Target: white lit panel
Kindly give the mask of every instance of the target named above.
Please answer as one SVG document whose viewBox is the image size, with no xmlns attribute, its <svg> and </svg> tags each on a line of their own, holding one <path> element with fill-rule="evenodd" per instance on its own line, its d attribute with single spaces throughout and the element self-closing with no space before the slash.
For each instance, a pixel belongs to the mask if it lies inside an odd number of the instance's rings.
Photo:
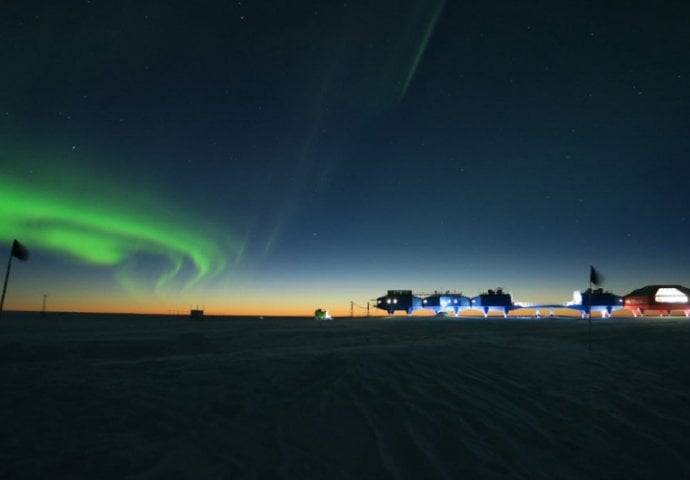
<svg viewBox="0 0 690 480">
<path fill-rule="evenodd" d="M 659 288 L 655 295 L 655 301 L 658 303 L 688 303 L 688 297 L 683 293 L 676 288 Z"/>
</svg>

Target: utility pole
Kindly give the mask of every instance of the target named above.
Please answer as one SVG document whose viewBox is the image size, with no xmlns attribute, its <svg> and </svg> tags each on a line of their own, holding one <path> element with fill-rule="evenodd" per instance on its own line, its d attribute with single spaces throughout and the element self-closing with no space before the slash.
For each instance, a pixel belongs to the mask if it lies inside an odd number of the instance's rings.
<svg viewBox="0 0 690 480">
<path fill-rule="evenodd" d="M 350 316 L 352 320 L 354 316 L 354 301 L 351 301 L 350 304 Z"/>
</svg>

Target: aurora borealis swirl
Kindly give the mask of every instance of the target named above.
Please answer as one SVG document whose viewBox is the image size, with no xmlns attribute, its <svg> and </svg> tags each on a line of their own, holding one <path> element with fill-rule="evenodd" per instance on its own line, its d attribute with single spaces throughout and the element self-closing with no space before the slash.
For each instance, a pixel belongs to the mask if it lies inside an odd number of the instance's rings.
<svg viewBox="0 0 690 480">
<path fill-rule="evenodd" d="M 184 261 L 192 262 L 196 272 L 192 281 L 197 281 L 222 271 L 226 263 L 225 254 L 210 240 L 171 223 L 167 223 L 150 212 L 138 211 L 135 204 L 119 201 L 117 206 L 99 206 L 99 199 L 81 199 L 40 189 L 33 189 L 4 181 L 0 185 L 4 201 L 0 205 L 0 215 L 4 219 L 0 229 L 0 237 L 5 241 L 17 236 L 33 247 L 69 255 L 86 263 L 111 266 L 120 264 L 136 253 L 148 253 L 165 257 L 172 267 L 159 281 L 160 286 L 178 274 Z"/>
<path fill-rule="evenodd" d="M 227 269 L 229 263 L 239 261 L 242 244 L 195 219 L 188 209 L 162 193 L 150 191 L 143 182 L 115 170 L 106 170 L 83 159 L 68 159 L 36 149 L 32 152 L 3 144 L 1 160 L 6 166 L 6 175 L 0 178 L 0 219 L 0 240 L 8 242 L 19 237 L 32 251 L 43 255 L 43 262 L 54 258 L 58 263 L 42 264 L 27 280 L 32 283 L 39 279 L 46 280 L 69 265 L 82 266 L 112 279 L 112 285 L 136 297 L 168 299 L 182 291 L 211 280 Z"/>
</svg>

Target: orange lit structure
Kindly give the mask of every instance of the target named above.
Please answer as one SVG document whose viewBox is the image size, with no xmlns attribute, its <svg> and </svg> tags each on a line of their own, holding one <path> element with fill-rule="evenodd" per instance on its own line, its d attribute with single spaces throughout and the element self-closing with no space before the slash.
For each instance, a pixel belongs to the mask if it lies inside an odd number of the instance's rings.
<svg viewBox="0 0 690 480">
<path fill-rule="evenodd" d="M 633 315 L 638 316 L 644 315 L 646 311 L 653 311 L 657 312 L 661 315 L 665 314 L 670 315 L 672 311 L 683 311 L 686 316 L 690 316 L 690 289 L 679 285 L 649 285 L 638 289 L 637 289 L 624 296 L 624 304 L 626 308 L 632 311 Z"/>
</svg>

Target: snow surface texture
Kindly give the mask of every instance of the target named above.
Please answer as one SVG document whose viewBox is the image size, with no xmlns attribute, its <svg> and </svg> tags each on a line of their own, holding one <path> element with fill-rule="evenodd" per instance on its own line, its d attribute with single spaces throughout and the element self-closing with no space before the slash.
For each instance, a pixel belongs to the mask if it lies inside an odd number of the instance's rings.
<svg viewBox="0 0 690 480">
<path fill-rule="evenodd" d="M 591 352 L 587 345 L 587 320 L 514 320 L 380 319 L 321 322 L 310 319 L 206 319 L 202 321 L 164 317 L 49 314 L 44 320 L 32 314 L 4 314 L 0 328 L 0 478 L 130 478 L 134 479 L 273 478 L 525 478 L 690 478 L 690 321 L 678 318 L 593 321 Z"/>
</svg>

